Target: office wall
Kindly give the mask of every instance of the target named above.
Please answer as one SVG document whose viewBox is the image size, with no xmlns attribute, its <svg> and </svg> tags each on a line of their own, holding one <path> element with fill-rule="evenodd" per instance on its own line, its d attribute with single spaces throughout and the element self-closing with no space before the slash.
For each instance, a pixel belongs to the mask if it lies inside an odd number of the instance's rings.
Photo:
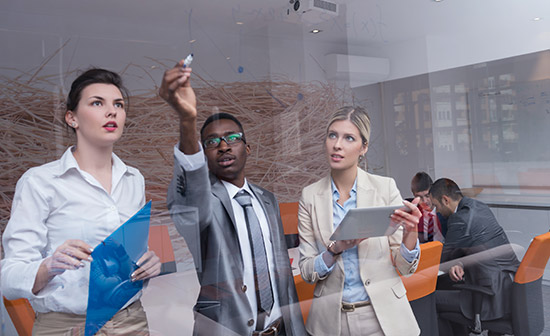
<svg viewBox="0 0 550 336">
<path fill-rule="evenodd" d="M 383 144 L 377 147 L 385 156 L 385 166 L 379 173 L 395 178 L 403 196 L 410 197 L 410 180 L 417 171 L 424 171 L 430 174 L 434 180 L 441 177 L 451 178 L 475 197 L 489 204 L 496 217 L 505 229 L 512 243 L 517 244 L 526 250 L 534 236 L 547 232 L 550 228 L 550 178 L 550 160 L 547 142 L 550 125 L 550 50 L 549 50 L 393 80 L 354 89 L 355 94 L 368 102 L 375 130 L 383 129 Z M 545 279 L 550 279 L 550 265 L 545 272 Z"/>
<path fill-rule="evenodd" d="M 354 89 L 355 95 L 369 102 L 373 118 L 384 117 L 376 122 L 376 128 L 383 126 L 386 148 L 384 152 L 388 162 L 384 171 L 395 178 L 401 190 L 409 190 L 411 177 L 418 170 L 426 171 L 435 178 L 445 176 L 452 178 L 465 188 L 480 187 L 484 189 L 479 195 L 486 201 L 532 205 L 548 205 L 549 188 L 547 176 L 549 172 L 550 157 L 545 140 L 550 123 L 547 111 L 550 107 L 550 49 L 539 52 L 393 80 Z"/>
</svg>

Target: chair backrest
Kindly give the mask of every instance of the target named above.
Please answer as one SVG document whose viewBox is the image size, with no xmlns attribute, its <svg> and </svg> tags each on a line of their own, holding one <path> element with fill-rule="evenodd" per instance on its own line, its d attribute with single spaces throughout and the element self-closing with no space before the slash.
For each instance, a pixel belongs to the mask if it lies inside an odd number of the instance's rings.
<svg viewBox="0 0 550 336">
<path fill-rule="evenodd" d="M 8 300 L 5 298 L 3 298 L 5 307 L 19 336 L 32 336 L 32 330 L 35 318 L 35 313 L 32 307 L 27 299 Z"/>
<path fill-rule="evenodd" d="M 550 232 L 538 236 L 534 238 L 525 254 L 516 274 L 514 280 L 512 296 L 512 324 L 515 335 L 538 335 L 544 330 L 544 314 L 542 288 L 542 276 L 550 255 Z"/>
<path fill-rule="evenodd" d="M 411 301 L 424 297 L 434 292 L 436 288 L 440 260 L 443 244 L 438 241 L 433 241 L 420 245 L 420 260 L 416 272 L 410 276 L 406 277 L 401 277 L 407 291 L 408 300 Z"/>
<path fill-rule="evenodd" d="M 298 202 L 293 202 L 291 203 L 280 203 L 279 206 L 285 235 L 289 248 L 298 246 L 298 210 L 299 206 Z M 302 314 L 305 323 L 307 319 L 311 305 L 315 286 L 304 281 L 300 274 L 294 276 L 294 280 Z"/>
<path fill-rule="evenodd" d="M 162 262 L 161 275 L 176 272 L 176 266 L 175 257 L 169 233 L 167 225 L 157 225 L 155 226 L 150 226 L 149 233 L 149 242 L 148 240 L 149 249 L 154 251 L 161 261 Z"/>
<path fill-rule="evenodd" d="M 550 232 L 543 234 L 535 237 L 532 241 L 522 260 L 521 264 L 516 273 L 514 280 L 516 283 L 523 284 L 532 282 L 541 278 L 543 274 L 548 260 L 550 256 Z"/>
<path fill-rule="evenodd" d="M 315 285 L 305 282 L 302 278 L 300 274 L 294 276 L 294 280 L 297 292 L 304 323 L 306 323 L 307 319 L 311 306 L 314 294 Z"/>
<path fill-rule="evenodd" d="M 298 234 L 298 210 L 299 206 L 298 202 L 291 202 L 289 203 L 279 203 L 281 218 L 285 235 L 294 234 Z"/>
<path fill-rule="evenodd" d="M 285 235 L 285 239 L 288 249 L 294 248 L 299 246 L 298 227 L 298 202 L 292 202 L 290 203 L 280 203 L 279 205 L 282 222 Z"/>
</svg>

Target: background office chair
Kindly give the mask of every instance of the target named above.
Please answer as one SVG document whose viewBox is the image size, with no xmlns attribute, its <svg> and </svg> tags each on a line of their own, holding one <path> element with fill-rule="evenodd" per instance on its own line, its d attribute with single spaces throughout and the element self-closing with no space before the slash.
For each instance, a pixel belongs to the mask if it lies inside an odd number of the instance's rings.
<svg viewBox="0 0 550 336">
<path fill-rule="evenodd" d="M 420 245 L 420 260 L 416 272 L 410 276 L 401 278 L 407 291 L 407 297 L 420 328 L 422 336 L 439 336 L 435 299 L 435 292 L 442 249 L 442 243 L 438 241 L 432 241 Z"/>
<path fill-rule="evenodd" d="M 298 226 L 298 210 L 299 206 L 298 202 L 292 202 L 290 203 L 280 203 L 279 205 L 287 246 L 290 249 L 299 247 Z M 306 322 L 313 299 L 314 285 L 306 282 L 302 279 L 301 274 L 294 275 L 294 280 L 297 292 L 299 302 L 304 322 Z M 293 266 L 297 264 L 297 262 L 293 262 Z"/>
<path fill-rule="evenodd" d="M 35 317 L 35 313 L 32 307 L 27 299 L 8 300 L 5 298 L 3 298 L 4 304 L 6 309 L 19 336 L 32 336 L 32 328 L 34 323 Z"/>
<path fill-rule="evenodd" d="M 538 335 L 544 330 L 544 318 L 542 290 L 542 276 L 550 255 L 550 232 L 538 236 L 534 238 L 525 254 L 521 263 L 515 275 L 512 290 L 512 311 L 510 317 L 494 320 L 482 321 L 478 318 L 481 311 L 481 295 L 495 295 L 492 292 L 481 286 L 469 285 L 456 286 L 462 289 L 472 291 L 473 297 L 474 312 L 478 312 L 474 321 L 468 319 L 460 313 L 441 313 L 442 318 L 461 324 L 471 326 L 472 332 L 480 334 L 484 330 L 489 330 L 491 334 L 512 334 L 517 336 L 528 335 Z"/>
</svg>

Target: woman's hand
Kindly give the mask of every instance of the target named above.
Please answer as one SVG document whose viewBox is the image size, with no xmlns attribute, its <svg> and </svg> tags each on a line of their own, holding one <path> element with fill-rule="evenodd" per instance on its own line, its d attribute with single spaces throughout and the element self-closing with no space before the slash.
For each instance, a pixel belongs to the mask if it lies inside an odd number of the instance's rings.
<svg viewBox="0 0 550 336">
<path fill-rule="evenodd" d="M 421 212 L 417 206 L 421 198 L 417 197 L 411 202 L 404 200 L 403 203 L 405 206 L 405 208 L 395 210 L 391 217 L 393 223 L 401 225 L 404 229 L 403 239 L 402 242 L 409 250 L 413 250 L 415 248 L 418 237 L 418 224 L 421 216 Z"/>
<path fill-rule="evenodd" d="M 338 255 L 344 251 L 348 249 L 352 248 L 367 238 L 361 238 L 363 239 L 344 240 L 336 241 L 332 244 L 327 247 L 331 253 L 323 253 L 322 256 L 326 266 L 330 268 L 335 263 L 336 259 L 336 255 Z"/>
<path fill-rule="evenodd" d="M 363 239 L 344 240 L 336 241 L 331 250 L 331 252 L 335 254 L 339 254 L 345 251 L 346 250 L 354 247 L 367 238 L 361 238 Z"/>
<path fill-rule="evenodd" d="M 67 270 L 75 270 L 84 267 L 85 265 L 83 261 L 91 261 L 92 259 L 91 254 L 93 250 L 92 247 L 83 241 L 74 239 L 66 241 L 56 249 L 52 256 L 45 259 L 43 263 L 48 272 L 48 275 L 53 276 L 58 275 Z"/>
<path fill-rule="evenodd" d="M 91 246 L 83 241 L 74 239 L 75 240 L 67 240 L 54 251 L 53 255 L 43 260 L 38 269 L 32 291 L 36 295 L 41 290 L 57 275 L 61 274 L 67 270 L 75 270 L 85 266 L 84 261 L 92 261 L 91 254 L 93 250 Z"/>
<path fill-rule="evenodd" d="M 190 67 L 183 68 L 183 59 L 171 69 L 167 70 L 164 74 L 160 89 L 159 90 L 159 94 L 178 114 L 180 118 L 180 121 L 193 120 L 197 117 L 196 102 L 196 96 L 190 84 L 190 77 L 192 70 Z"/>
<path fill-rule="evenodd" d="M 155 253 L 155 251 L 148 251 L 138 260 L 137 264 L 139 267 L 132 273 L 131 278 L 132 281 L 145 280 L 159 275 L 161 270 L 161 266 L 162 264 L 159 257 Z"/>
</svg>

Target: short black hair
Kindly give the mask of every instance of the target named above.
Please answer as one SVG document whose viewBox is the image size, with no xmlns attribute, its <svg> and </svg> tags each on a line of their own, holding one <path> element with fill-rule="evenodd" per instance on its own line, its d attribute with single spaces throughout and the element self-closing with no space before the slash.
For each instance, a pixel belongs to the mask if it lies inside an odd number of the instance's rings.
<svg viewBox="0 0 550 336">
<path fill-rule="evenodd" d="M 426 173 L 424 172 L 419 172 L 417 173 L 416 173 L 411 182 L 411 190 L 413 194 L 419 192 L 429 190 L 433 182 L 432 178 Z"/>
<path fill-rule="evenodd" d="M 431 197 L 439 201 L 441 201 L 443 195 L 447 196 L 453 200 L 460 200 L 463 196 L 460 189 L 456 183 L 452 180 L 447 178 L 440 178 L 433 183 L 430 188 L 430 192 Z"/>
<path fill-rule="evenodd" d="M 239 128 L 240 131 L 243 135 L 242 140 L 246 145 L 246 141 L 243 127 L 239 120 L 234 116 L 228 113 L 223 112 L 219 112 L 208 117 L 204 123 L 200 131 L 201 139 L 202 142 L 204 140 L 203 133 L 206 127 L 211 123 L 218 120 L 227 119 L 232 121 L 236 123 Z"/>
<path fill-rule="evenodd" d="M 111 84 L 117 87 L 121 92 L 125 101 L 128 102 L 128 90 L 124 87 L 121 76 L 116 73 L 105 69 L 97 68 L 91 68 L 78 76 L 73 82 L 67 98 L 66 109 L 74 112 L 78 105 L 83 90 L 89 85 L 98 83 L 103 84 Z"/>
</svg>

